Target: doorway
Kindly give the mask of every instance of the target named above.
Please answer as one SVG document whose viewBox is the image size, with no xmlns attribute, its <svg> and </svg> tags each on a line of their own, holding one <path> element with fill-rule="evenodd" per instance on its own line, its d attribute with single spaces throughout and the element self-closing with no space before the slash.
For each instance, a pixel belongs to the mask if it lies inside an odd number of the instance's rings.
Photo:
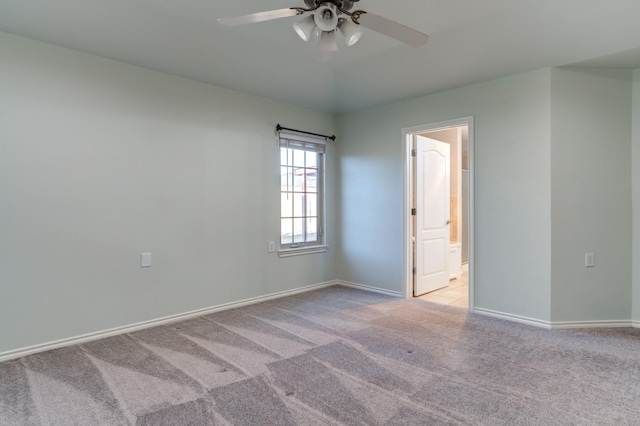
<svg viewBox="0 0 640 426">
<path fill-rule="evenodd" d="M 404 193 L 404 204 L 405 210 L 404 231 L 405 297 L 415 297 L 427 292 L 427 298 L 431 295 L 445 303 L 447 294 L 460 298 L 461 289 L 467 289 L 468 310 L 474 311 L 473 188 L 473 117 L 464 118 L 403 129 L 403 143 L 405 178 Z M 461 299 L 451 305 L 461 306 Z"/>
</svg>

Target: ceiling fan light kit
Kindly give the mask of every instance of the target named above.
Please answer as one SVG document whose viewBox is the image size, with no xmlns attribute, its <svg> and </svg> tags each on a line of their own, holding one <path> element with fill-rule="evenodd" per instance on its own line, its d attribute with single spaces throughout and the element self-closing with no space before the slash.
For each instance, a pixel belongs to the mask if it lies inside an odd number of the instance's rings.
<svg viewBox="0 0 640 426">
<path fill-rule="evenodd" d="M 325 52 L 334 52 L 338 50 L 338 48 L 336 40 L 335 31 L 323 31 L 318 44 L 319 49 Z"/>
<path fill-rule="evenodd" d="M 338 50 L 335 33 L 339 29 L 343 35 L 347 46 L 352 46 L 363 36 L 362 26 L 417 48 L 428 41 L 428 35 L 419 31 L 383 17 L 360 10 L 351 11 L 353 4 L 361 0 L 304 0 L 307 7 L 295 7 L 251 14 L 217 19 L 222 25 L 233 26 L 310 13 L 302 19 L 293 23 L 293 27 L 302 40 L 309 42 L 314 34 L 320 33 L 318 46 L 321 52 L 332 53 Z"/>
<path fill-rule="evenodd" d="M 304 18 L 300 20 L 293 23 L 293 27 L 302 40 L 306 42 L 310 40 L 313 33 L 316 28 L 315 19 L 314 15 L 309 15 Z"/>
<path fill-rule="evenodd" d="M 318 7 L 313 14 L 315 23 L 321 30 L 326 32 L 335 30 L 338 24 L 337 7 L 334 3 L 325 2 Z"/>
<path fill-rule="evenodd" d="M 357 25 L 350 20 L 344 18 L 338 27 L 342 33 L 345 39 L 347 46 L 352 46 L 362 37 L 363 33 L 361 26 Z"/>
</svg>

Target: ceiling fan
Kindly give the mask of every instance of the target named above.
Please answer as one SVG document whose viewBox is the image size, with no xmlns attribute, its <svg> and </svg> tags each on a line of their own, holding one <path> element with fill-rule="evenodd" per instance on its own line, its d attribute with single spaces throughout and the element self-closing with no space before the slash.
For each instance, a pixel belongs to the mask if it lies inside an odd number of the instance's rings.
<svg viewBox="0 0 640 426">
<path fill-rule="evenodd" d="M 344 37 L 347 45 L 351 46 L 359 40 L 363 33 L 362 26 L 414 47 L 418 47 L 426 43 L 428 39 L 428 35 L 417 30 L 380 16 L 361 10 L 352 10 L 355 3 L 361 0 L 304 0 L 306 7 L 294 7 L 255 13 L 247 15 L 225 17 L 217 20 L 222 24 L 228 26 L 234 26 L 254 23 L 298 15 L 307 15 L 301 20 L 294 22 L 293 26 L 298 35 L 307 43 L 314 37 L 319 39 L 318 45 L 321 52 L 321 59 L 330 59 L 338 49 L 336 42 L 336 33 L 339 29 Z"/>
</svg>

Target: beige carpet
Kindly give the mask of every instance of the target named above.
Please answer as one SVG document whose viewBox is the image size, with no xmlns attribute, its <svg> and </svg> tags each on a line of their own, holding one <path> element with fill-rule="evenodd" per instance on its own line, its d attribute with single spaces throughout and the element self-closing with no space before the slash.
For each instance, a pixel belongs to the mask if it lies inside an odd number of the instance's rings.
<svg viewBox="0 0 640 426">
<path fill-rule="evenodd" d="M 420 300 L 403 300 L 340 287 L 331 288 L 210 315 L 200 318 L 38 354 L 0 364 L 0 425 L 379 425 L 640 425 L 640 330 L 626 329 L 603 331 L 550 331 L 470 314 L 460 308 L 438 305 Z"/>
</svg>

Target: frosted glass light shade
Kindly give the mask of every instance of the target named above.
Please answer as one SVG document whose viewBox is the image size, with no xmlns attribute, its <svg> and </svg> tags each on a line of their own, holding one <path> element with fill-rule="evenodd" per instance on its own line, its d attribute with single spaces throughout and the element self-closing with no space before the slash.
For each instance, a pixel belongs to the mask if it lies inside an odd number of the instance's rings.
<svg viewBox="0 0 640 426">
<path fill-rule="evenodd" d="M 335 4 L 326 2 L 322 4 L 313 14 L 315 23 L 322 31 L 331 31 L 335 30 L 338 23 L 337 8 Z"/>
<path fill-rule="evenodd" d="M 314 15 L 309 15 L 304 18 L 300 20 L 293 23 L 293 27 L 296 32 L 300 37 L 300 38 L 306 42 L 310 40 L 314 30 L 316 26 L 314 18 Z"/>
<path fill-rule="evenodd" d="M 345 39 L 347 46 L 351 46 L 355 44 L 359 40 L 363 34 L 363 31 L 360 25 L 358 25 L 347 19 L 339 27 L 339 28 L 343 35 Z"/>
<path fill-rule="evenodd" d="M 336 41 L 335 31 L 324 31 L 321 36 L 319 43 L 319 49 L 325 52 L 334 52 L 338 50 L 338 47 Z"/>
</svg>

